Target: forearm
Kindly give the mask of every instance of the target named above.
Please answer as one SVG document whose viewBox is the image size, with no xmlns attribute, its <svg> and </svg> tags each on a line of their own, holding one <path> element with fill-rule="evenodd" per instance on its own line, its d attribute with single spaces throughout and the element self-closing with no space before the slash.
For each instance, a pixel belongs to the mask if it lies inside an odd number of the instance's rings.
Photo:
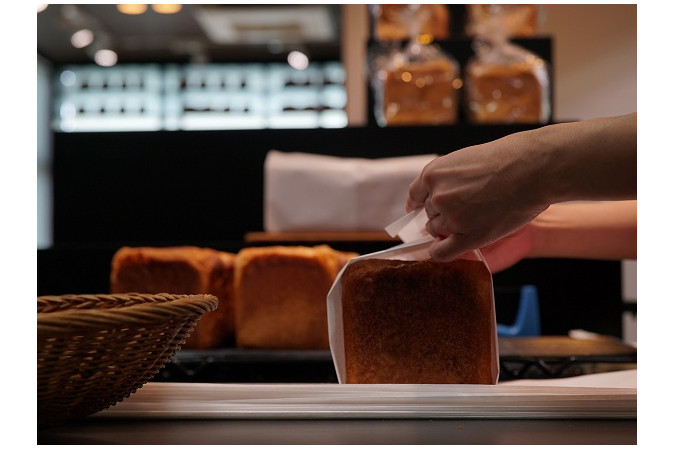
<svg viewBox="0 0 675 450">
<path fill-rule="evenodd" d="M 625 116 L 592 120 L 581 122 L 551 125 L 534 131 L 533 136 L 541 145 L 544 168 L 541 173 L 542 192 L 551 204 L 569 201 L 584 200 L 629 200 L 637 198 L 637 114 L 633 113 Z"/>
<path fill-rule="evenodd" d="M 531 222 L 533 233 L 533 246 L 529 257 L 566 257 L 570 258 L 616 260 L 637 258 L 637 201 L 615 201 L 611 202 L 591 202 L 554 204 Z"/>
</svg>

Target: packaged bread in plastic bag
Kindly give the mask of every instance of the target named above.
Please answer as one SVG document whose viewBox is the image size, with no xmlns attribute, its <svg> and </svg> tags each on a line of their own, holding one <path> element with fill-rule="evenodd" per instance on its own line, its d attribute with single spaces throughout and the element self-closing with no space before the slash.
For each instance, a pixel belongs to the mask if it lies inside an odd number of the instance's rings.
<svg viewBox="0 0 675 450">
<path fill-rule="evenodd" d="M 489 270 L 479 251 L 471 252 L 451 262 L 438 262 L 430 259 L 428 248 L 433 240 L 429 235 L 407 242 L 404 233 L 398 233 L 405 243 L 386 250 L 351 259 L 338 275 L 327 297 L 330 348 L 340 384 L 497 384 L 499 373 L 497 330 L 492 279 Z M 423 209 L 415 213 L 417 218 L 427 215 Z M 410 239 L 424 234 L 417 231 Z M 419 226 L 426 221 L 415 220 Z"/>
<path fill-rule="evenodd" d="M 417 37 L 418 34 L 429 36 L 434 39 L 447 39 L 450 34 L 450 13 L 446 5 L 440 4 L 373 4 L 370 9 L 373 22 L 373 34 L 375 39 L 379 41 L 402 41 Z M 413 17 L 418 24 L 411 27 L 411 21 Z"/>
<path fill-rule="evenodd" d="M 541 14 L 541 5 L 531 4 L 468 4 L 466 7 L 466 34 L 470 36 L 477 36 L 484 35 L 489 30 L 499 27 L 502 31 L 504 35 L 511 37 L 531 37 L 538 33 Z"/>
<path fill-rule="evenodd" d="M 479 38 L 474 41 L 475 54 L 465 67 L 465 104 L 468 122 L 475 123 L 547 123 L 551 116 L 549 72 L 547 62 L 534 53 L 512 43 L 503 35 L 495 34 L 490 36 Z"/>
<path fill-rule="evenodd" d="M 423 44 L 412 40 L 402 48 L 394 49 L 379 58 L 374 64 L 372 77 L 371 77 L 375 101 L 375 116 L 379 126 L 453 124 L 457 122 L 459 114 L 460 89 L 462 85 L 459 66 L 455 59 L 433 44 Z"/>
</svg>

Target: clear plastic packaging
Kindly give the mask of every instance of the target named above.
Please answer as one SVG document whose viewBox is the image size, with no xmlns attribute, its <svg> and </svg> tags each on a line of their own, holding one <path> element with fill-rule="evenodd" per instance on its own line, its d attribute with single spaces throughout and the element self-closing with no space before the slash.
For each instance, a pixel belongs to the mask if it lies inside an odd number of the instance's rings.
<svg viewBox="0 0 675 450">
<path fill-rule="evenodd" d="M 540 5 L 532 4 L 501 4 L 497 5 L 479 4 L 470 4 L 466 6 L 466 34 L 470 36 L 479 36 L 488 33 L 496 28 L 500 29 L 505 36 L 512 37 L 530 37 L 536 35 L 539 30 L 541 13 L 540 12 Z"/>
<path fill-rule="evenodd" d="M 551 117 L 549 71 L 547 63 L 537 55 L 508 41 L 504 35 L 494 34 L 476 39 L 474 43 L 475 55 L 468 63 L 465 69 L 465 105 L 468 123 L 547 123 Z"/>
<path fill-rule="evenodd" d="M 455 59 L 432 44 L 423 44 L 416 41 L 412 41 L 401 49 L 394 49 L 374 60 L 372 79 L 372 85 L 375 96 L 375 116 L 379 126 L 454 124 L 458 122 L 460 94 L 462 83 L 459 66 Z"/>
<path fill-rule="evenodd" d="M 446 5 L 440 4 L 376 4 L 371 6 L 371 16 L 373 20 L 373 33 L 375 39 L 382 42 L 407 40 L 422 35 L 428 36 L 432 39 L 447 39 L 450 34 L 450 13 Z M 413 20 L 417 25 L 411 26 Z"/>
</svg>

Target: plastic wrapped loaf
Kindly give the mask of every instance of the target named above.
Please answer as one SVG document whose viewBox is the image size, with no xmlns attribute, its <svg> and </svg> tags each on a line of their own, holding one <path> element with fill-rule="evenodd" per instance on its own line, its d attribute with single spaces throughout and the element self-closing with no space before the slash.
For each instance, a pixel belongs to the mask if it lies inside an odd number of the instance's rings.
<svg viewBox="0 0 675 450">
<path fill-rule="evenodd" d="M 363 259 L 349 265 L 342 275 L 342 319 L 343 323 L 346 383 L 483 384 L 494 384 L 497 380 L 494 307 L 491 276 L 485 264 L 478 260 L 456 260 L 451 262 L 390 260 L 386 259 Z"/>
<path fill-rule="evenodd" d="M 435 39 L 445 39 L 449 37 L 450 31 L 450 14 L 446 6 L 441 4 L 378 4 L 370 6 L 373 22 L 373 31 L 375 39 L 382 41 L 401 41 L 422 35 L 428 35 Z"/>
<path fill-rule="evenodd" d="M 400 50 L 395 50 L 379 61 L 373 75 L 373 87 L 375 95 L 375 116 L 379 126 L 456 124 L 458 120 L 459 108 L 459 90 L 462 85 L 459 66 L 455 59 L 433 45 L 412 42 Z"/>
<path fill-rule="evenodd" d="M 510 43 L 505 39 L 494 38 L 476 43 L 476 54 L 468 63 L 465 72 L 465 99 L 468 121 L 472 123 L 547 123 L 550 119 L 550 88 L 548 68 L 544 60 L 530 51 Z"/>
<path fill-rule="evenodd" d="M 536 35 L 539 30 L 539 24 L 540 12 L 539 5 L 533 4 L 505 4 L 497 5 L 475 4 L 466 5 L 467 10 L 466 23 L 466 33 L 470 36 L 477 36 L 489 33 L 497 29 L 504 35 L 510 37 L 530 37 Z"/>
</svg>

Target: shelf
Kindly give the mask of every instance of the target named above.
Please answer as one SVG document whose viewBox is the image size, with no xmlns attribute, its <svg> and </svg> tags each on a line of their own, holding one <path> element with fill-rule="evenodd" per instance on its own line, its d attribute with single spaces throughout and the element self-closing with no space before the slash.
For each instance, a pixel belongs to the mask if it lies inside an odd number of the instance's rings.
<svg viewBox="0 0 675 450">
<path fill-rule="evenodd" d="M 252 232 L 246 233 L 244 239 L 246 243 L 259 242 L 277 242 L 281 243 L 294 242 L 385 242 L 400 243 L 399 238 L 391 238 L 385 231 L 361 232 L 311 232 Z"/>
<path fill-rule="evenodd" d="M 154 378 L 155 382 L 266 383 L 338 383 L 330 350 L 273 350 L 226 347 L 208 350 L 180 350 Z M 509 337 L 499 338 L 500 368 L 500 381 L 519 379 L 552 379 L 637 367 L 637 349 L 610 337 L 603 337 L 596 339 L 575 339 L 565 336 L 542 336 L 518 338 Z"/>
</svg>

